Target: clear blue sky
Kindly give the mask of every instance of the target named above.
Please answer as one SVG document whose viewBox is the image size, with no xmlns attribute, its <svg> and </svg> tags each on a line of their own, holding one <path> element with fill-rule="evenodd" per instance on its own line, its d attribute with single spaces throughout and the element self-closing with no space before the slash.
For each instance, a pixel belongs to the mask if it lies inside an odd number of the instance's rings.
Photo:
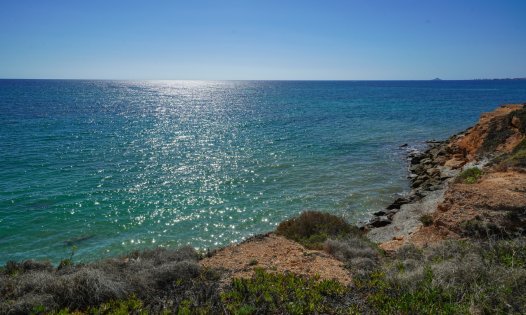
<svg viewBox="0 0 526 315">
<path fill-rule="evenodd" d="M 526 77 L 526 0 L 520 0 L 424 0 L 272 1 L 225 0 L 207 1 L 187 1 L 37 0 L 0 0 L 0 78 L 89 78 L 112 79 L 410 79 L 430 79 L 436 77 L 455 79 L 506 77 Z"/>
</svg>

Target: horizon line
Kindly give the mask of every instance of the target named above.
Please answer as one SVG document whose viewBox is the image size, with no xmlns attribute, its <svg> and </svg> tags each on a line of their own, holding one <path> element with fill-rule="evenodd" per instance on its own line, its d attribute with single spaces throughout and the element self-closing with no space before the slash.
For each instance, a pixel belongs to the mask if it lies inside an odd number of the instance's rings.
<svg viewBox="0 0 526 315">
<path fill-rule="evenodd" d="M 526 80 L 526 77 L 489 78 L 481 78 L 459 79 L 444 79 L 440 78 L 426 79 L 134 79 L 104 78 L 20 78 L 16 77 L 12 78 L 6 77 L 4 78 L 0 77 L 0 80 L 46 80 L 53 81 L 51 80 L 86 81 L 285 81 L 339 81 L 343 82 L 362 81 L 474 81 L 497 80 Z"/>
</svg>

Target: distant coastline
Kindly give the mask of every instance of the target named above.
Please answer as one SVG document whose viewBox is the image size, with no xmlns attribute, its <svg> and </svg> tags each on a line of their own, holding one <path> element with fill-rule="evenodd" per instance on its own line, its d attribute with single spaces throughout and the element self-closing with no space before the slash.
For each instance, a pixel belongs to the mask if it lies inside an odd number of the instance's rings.
<svg viewBox="0 0 526 315">
<path fill-rule="evenodd" d="M 479 78 L 473 79 L 471 80 L 478 81 L 513 81 L 526 80 L 526 77 L 521 77 L 517 78 Z"/>
</svg>

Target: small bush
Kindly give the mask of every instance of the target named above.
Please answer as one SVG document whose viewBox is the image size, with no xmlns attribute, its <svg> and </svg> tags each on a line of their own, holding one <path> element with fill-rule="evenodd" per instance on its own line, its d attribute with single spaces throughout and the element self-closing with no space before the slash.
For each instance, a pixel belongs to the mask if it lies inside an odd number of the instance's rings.
<svg viewBox="0 0 526 315">
<path fill-rule="evenodd" d="M 396 253 L 396 257 L 403 260 L 408 259 L 418 260 L 422 260 L 424 256 L 423 251 L 423 250 L 418 248 L 412 244 L 410 243 L 399 248 L 397 252 Z"/>
<path fill-rule="evenodd" d="M 184 246 L 176 250 L 171 250 L 166 248 L 160 247 L 153 249 L 146 250 L 140 251 L 135 251 L 127 255 L 128 258 L 136 260 L 144 260 L 152 262 L 154 265 L 158 265 L 163 264 L 168 262 L 191 261 L 197 261 L 200 257 L 194 248 L 188 246 Z"/>
<path fill-rule="evenodd" d="M 21 274 L 26 272 L 35 271 L 50 271 L 54 269 L 50 261 L 41 261 L 28 260 L 20 263 L 13 261 L 8 261 L 4 267 L 0 268 L 0 272 L 9 275 L 14 275 Z"/>
<path fill-rule="evenodd" d="M 150 313 L 144 307 L 143 302 L 133 295 L 127 299 L 117 300 L 112 300 L 108 302 L 102 304 L 98 306 L 94 306 L 90 307 L 84 312 L 76 310 L 72 310 L 68 308 L 61 309 L 60 311 L 50 313 L 53 315 L 74 315 L 89 314 L 106 315 L 143 314 L 145 315 Z M 38 307 L 36 310 L 40 310 Z M 42 313 L 40 312 L 34 312 L 37 313 Z"/>
<path fill-rule="evenodd" d="M 353 232 L 356 233 L 360 233 L 358 229 L 352 226 L 342 218 L 331 214 L 314 211 L 307 211 L 302 213 L 299 217 L 294 218 L 281 222 L 278 226 L 276 230 L 277 233 L 298 242 L 307 248 L 314 249 L 320 249 L 323 247 L 323 243 L 329 238 L 341 238 Z"/>
<path fill-rule="evenodd" d="M 493 264 L 498 264 L 506 267 L 513 268 L 526 268 L 526 240 L 520 238 L 510 240 L 503 240 L 497 241 L 486 246 L 486 249 L 482 253 L 485 259 L 489 260 Z"/>
<path fill-rule="evenodd" d="M 324 250 L 336 258 L 346 263 L 346 267 L 350 269 L 355 274 L 367 274 L 373 271 L 378 267 L 379 261 L 379 253 L 378 251 L 371 242 L 362 237 L 351 235 L 339 240 L 328 239 L 324 244 Z"/>
<path fill-rule="evenodd" d="M 510 236 L 510 233 L 503 227 L 498 225 L 493 222 L 489 222 L 486 220 L 475 218 L 470 220 L 462 222 L 460 225 L 461 235 L 474 238 L 479 239 L 500 238 L 505 238 Z"/>
<path fill-rule="evenodd" d="M 59 270 L 70 267 L 74 266 L 74 263 L 72 259 L 66 258 L 68 259 L 62 259 L 59 263 L 59 264 L 57 268 Z"/>
<path fill-rule="evenodd" d="M 432 225 L 434 221 L 432 215 L 428 214 L 421 215 L 419 219 L 424 226 L 428 226 Z"/>
<path fill-rule="evenodd" d="M 478 180 L 482 175 L 482 170 L 476 167 L 472 167 L 465 170 L 461 173 L 458 176 L 458 180 L 461 182 L 468 184 L 473 184 L 477 182 Z"/>
<path fill-rule="evenodd" d="M 153 271 L 150 276 L 155 282 L 156 286 L 160 289 L 164 289 L 168 287 L 174 283 L 180 282 L 194 278 L 199 275 L 199 267 L 196 263 L 187 261 L 180 262 L 176 262 L 163 264 L 163 265 Z"/>
<path fill-rule="evenodd" d="M 347 290 L 342 284 L 332 280 L 319 280 L 316 278 L 308 278 L 288 273 L 282 274 L 268 273 L 260 269 L 256 269 L 255 275 L 249 279 L 234 279 L 231 284 L 229 290 L 222 294 L 222 299 L 229 313 L 236 314 L 334 314 L 340 312 L 339 307 L 330 302 L 336 299 L 343 297 Z"/>
<path fill-rule="evenodd" d="M 433 246 L 425 249 L 425 254 L 424 250 L 420 250 L 420 257 L 419 255 L 421 261 L 429 261 L 433 263 L 438 263 L 456 258 L 461 259 L 470 253 L 475 251 L 473 243 L 467 241 L 449 240 L 443 242 L 438 246 Z M 397 256 L 400 260 L 400 256 L 398 252 Z"/>
</svg>

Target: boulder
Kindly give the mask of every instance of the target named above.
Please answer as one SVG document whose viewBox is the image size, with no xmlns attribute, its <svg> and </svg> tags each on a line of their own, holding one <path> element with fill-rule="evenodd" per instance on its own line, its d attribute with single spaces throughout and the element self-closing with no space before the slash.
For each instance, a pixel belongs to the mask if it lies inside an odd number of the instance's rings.
<svg viewBox="0 0 526 315">
<path fill-rule="evenodd" d="M 431 158 L 424 158 L 426 159 L 422 159 L 420 162 L 420 163 L 425 165 L 426 164 L 432 164 L 432 162 L 433 162 Z"/>
<path fill-rule="evenodd" d="M 420 186 L 421 186 L 424 181 L 420 179 L 418 179 L 414 181 L 411 186 L 412 188 L 416 188 Z"/>
<path fill-rule="evenodd" d="M 410 172 L 415 173 L 422 173 L 424 171 L 424 167 L 422 165 L 418 164 L 414 165 L 409 168 Z"/>
<path fill-rule="evenodd" d="M 433 177 L 438 176 L 440 176 L 440 170 L 436 168 L 429 168 L 431 169 L 427 169 L 426 172 L 429 176 Z"/>
<path fill-rule="evenodd" d="M 398 209 L 404 204 L 406 204 L 410 202 L 410 200 L 406 198 L 397 198 L 393 203 L 386 207 L 387 210 Z"/>
<path fill-rule="evenodd" d="M 467 161 L 463 159 L 454 158 L 445 162 L 444 166 L 452 169 L 456 169 L 460 168 L 466 164 L 467 162 Z"/>
<path fill-rule="evenodd" d="M 380 216 L 372 219 L 368 224 L 376 228 L 381 227 L 391 224 L 392 221 L 386 216 Z"/>
<path fill-rule="evenodd" d="M 382 210 L 378 211 L 372 214 L 375 216 L 383 216 L 387 214 L 386 211 Z"/>
</svg>

